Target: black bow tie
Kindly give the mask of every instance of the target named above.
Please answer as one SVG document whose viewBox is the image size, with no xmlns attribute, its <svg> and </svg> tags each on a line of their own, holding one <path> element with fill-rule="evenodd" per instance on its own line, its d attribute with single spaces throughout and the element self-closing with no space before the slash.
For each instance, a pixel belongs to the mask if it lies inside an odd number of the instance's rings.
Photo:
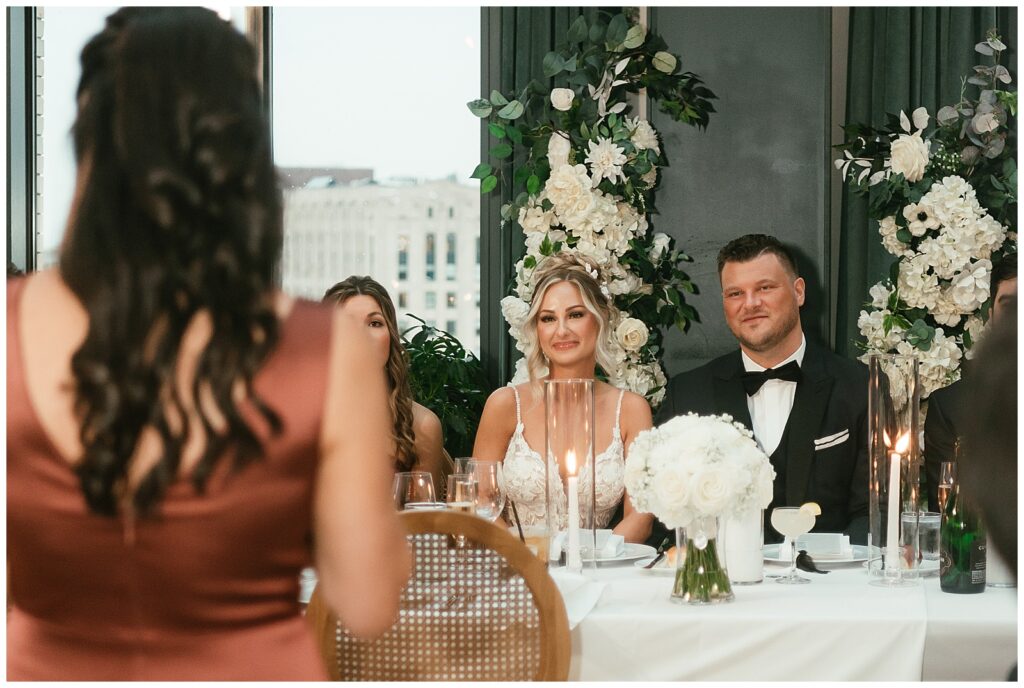
<svg viewBox="0 0 1024 688">
<path fill-rule="evenodd" d="M 755 395 L 765 382 L 772 379 L 780 379 L 795 382 L 799 382 L 801 377 L 799 364 L 795 361 L 791 361 L 781 367 L 768 369 L 761 371 L 749 371 L 743 373 L 741 380 L 747 395 L 751 396 Z"/>
</svg>

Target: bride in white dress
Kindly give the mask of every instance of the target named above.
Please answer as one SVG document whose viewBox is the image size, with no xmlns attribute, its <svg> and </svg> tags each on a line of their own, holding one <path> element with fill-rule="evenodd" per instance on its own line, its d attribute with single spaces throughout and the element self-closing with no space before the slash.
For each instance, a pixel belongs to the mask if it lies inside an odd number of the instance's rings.
<svg viewBox="0 0 1024 688">
<path fill-rule="evenodd" d="M 611 336 L 609 297 L 601 289 L 597 268 L 586 259 L 559 253 L 544 260 L 534 274 L 533 301 L 523 330 L 526 337 L 526 361 L 531 381 L 515 386 L 502 387 L 491 394 L 484 408 L 473 451 L 475 458 L 501 461 L 508 498 L 514 502 L 523 526 L 537 523 L 544 518 L 545 470 L 539 449 L 544 447 L 545 424 L 542 380 L 547 379 L 594 378 L 596 365 L 607 371 L 613 364 L 608 342 Z M 651 410 L 644 397 L 595 380 L 595 446 L 606 448 L 595 456 L 597 527 L 606 527 L 621 501 L 625 500 L 622 520 L 613 530 L 630 542 L 642 542 L 649 536 L 654 517 L 634 510 L 624 487 L 624 462 L 627 449 L 638 433 L 652 426 Z"/>
</svg>

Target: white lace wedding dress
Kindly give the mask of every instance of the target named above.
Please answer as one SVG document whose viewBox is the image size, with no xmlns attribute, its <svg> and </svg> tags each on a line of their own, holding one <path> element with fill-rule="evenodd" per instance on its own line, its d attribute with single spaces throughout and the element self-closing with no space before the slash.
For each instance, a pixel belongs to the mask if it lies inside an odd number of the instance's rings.
<svg viewBox="0 0 1024 688">
<path fill-rule="evenodd" d="M 503 464 L 503 473 L 508 499 L 514 502 L 522 525 L 531 525 L 543 522 L 545 514 L 545 470 L 541 455 L 530 447 L 525 438 L 518 390 L 513 386 L 516 403 L 517 424 L 508 446 Z M 611 443 L 596 459 L 596 528 L 606 527 L 624 495 L 624 450 L 619 420 L 624 390 L 618 399 Z M 566 526 L 566 498 L 559 483 L 559 493 L 555 499 L 556 521 L 552 526 L 563 530 Z M 582 497 L 590 488 L 588 476 L 584 474 L 579 482 L 580 504 L 584 504 Z M 557 466 L 552 457 L 549 461 L 549 470 L 557 472 Z M 508 509 L 507 513 L 513 523 L 512 510 Z"/>
</svg>

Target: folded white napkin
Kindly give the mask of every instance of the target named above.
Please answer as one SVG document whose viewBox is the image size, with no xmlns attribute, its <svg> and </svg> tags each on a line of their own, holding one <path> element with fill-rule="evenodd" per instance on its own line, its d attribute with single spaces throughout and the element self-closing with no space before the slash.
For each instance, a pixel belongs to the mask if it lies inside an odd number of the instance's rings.
<svg viewBox="0 0 1024 688">
<path fill-rule="evenodd" d="M 797 538 L 797 550 L 806 550 L 813 559 L 823 561 L 849 559 L 853 556 L 852 547 L 848 536 L 840 533 L 807 533 Z M 784 558 L 789 555 L 790 539 L 788 535 L 780 546 L 779 553 L 780 558 Z"/>
<path fill-rule="evenodd" d="M 549 572 L 561 594 L 565 605 L 570 629 L 575 628 L 596 605 L 605 587 L 605 583 L 591 580 L 580 574 L 570 572 L 562 568 L 550 568 Z"/>
</svg>

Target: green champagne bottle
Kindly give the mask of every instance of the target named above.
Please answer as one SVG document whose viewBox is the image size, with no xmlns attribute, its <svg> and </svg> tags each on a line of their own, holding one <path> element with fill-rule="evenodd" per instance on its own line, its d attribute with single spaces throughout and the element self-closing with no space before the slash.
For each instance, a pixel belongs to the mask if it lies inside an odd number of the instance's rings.
<svg viewBox="0 0 1024 688">
<path fill-rule="evenodd" d="M 979 518 L 964 502 L 960 495 L 959 483 L 948 498 L 940 532 L 940 563 L 939 578 L 942 591 L 951 593 L 968 594 L 984 592 L 986 584 L 986 535 Z"/>
</svg>

